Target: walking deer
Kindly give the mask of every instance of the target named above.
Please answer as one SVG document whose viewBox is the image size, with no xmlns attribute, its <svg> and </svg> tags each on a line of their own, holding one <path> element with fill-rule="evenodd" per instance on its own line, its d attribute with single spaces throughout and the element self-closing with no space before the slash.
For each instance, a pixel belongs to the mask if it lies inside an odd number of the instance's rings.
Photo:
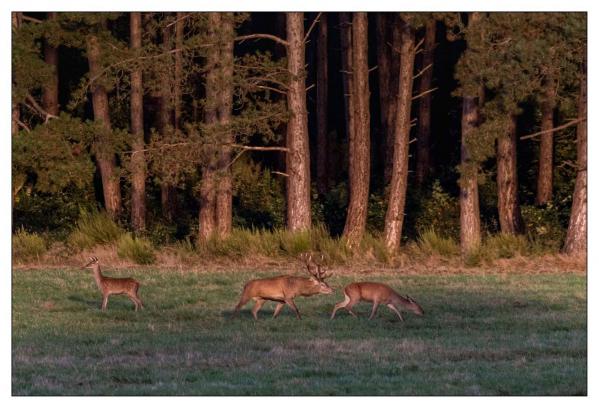
<svg viewBox="0 0 599 408">
<path fill-rule="evenodd" d="M 242 292 L 241 297 L 234 311 L 234 316 L 252 298 L 255 302 L 252 311 L 253 318 L 258 320 L 258 312 L 263 305 L 268 300 L 273 301 L 278 303 L 274 309 L 273 318 L 277 317 L 284 305 L 288 305 L 295 313 L 298 319 L 302 319 L 297 307 L 294 302 L 294 298 L 298 296 L 310 296 L 318 294 L 330 294 L 334 291 L 324 280 L 333 274 L 327 271 L 321 263 L 314 261 L 312 254 L 303 254 L 299 257 L 305 264 L 310 277 L 298 277 L 285 275 L 271 278 L 258 279 L 252 280 L 246 283 Z"/>
<path fill-rule="evenodd" d="M 93 271 L 95 280 L 98 287 L 102 293 L 103 298 L 101 307 L 102 311 L 107 309 L 108 299 L 110 295 L 126 294 L 134 304 L 136 312 L 139 308 L 143 309 L 143 304 L 138 295 L 138 290 L 140 286 L 139 282 L 131 278 L 116 278 L 106 277 L 102 275 L 99 263 L 97 257 L 91 257 L 88 262 L 83 268 L 91 268 Z"/>
<path fill-rule="evenodd" d="M 397 307 L 401 306 L 409 310 L 418 315 L 423 315 L 424 311 L 416 301 L 408 296 L 401 296 L 390 287 L 381 283 L 369 282 L 355 282 L 348 285 L 344 288 L 345 300 L 336 304 L 331 315 L 331 319 L 333 319 L 338 309 L 345 308 L 352 316 L 357 317 L 357 315 L 352 311 L 352 307 L 357 303 L 361 301 L 374 303 L 372 309 L 369 319 L 371 319 L 375 316 L 377 309 L 380 304 L 386 305 L 390 309 L 397 314 L 400 320 L 405 321 Z"/>
</svg>

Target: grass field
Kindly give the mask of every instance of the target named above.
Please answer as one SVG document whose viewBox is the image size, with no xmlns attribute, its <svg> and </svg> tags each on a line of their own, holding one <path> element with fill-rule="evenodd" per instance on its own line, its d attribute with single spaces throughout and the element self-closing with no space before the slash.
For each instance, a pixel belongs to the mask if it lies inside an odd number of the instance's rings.
<svg viewBox="0 0 599 408">
<path fill-rule="evenodd" d="M 246 279 L 275 275 L 276 271 L 263 272 L 247 271 L 183 273 L 152 268 L 112 271 L 106 267 L 106 276 L 133 276 L 143 284 L 140 293 L 147 309 L 135 314 L 128 299 L 112 296 L 107 313 L 98 310 L 101 299 L 89 270 L 13 270 L 12 390 L 14 395 L 522 395 L 587 395 L 586 277 L 582 273 L 398 275 L 388 274 L 338 274 L 329 280 L 337 290 L 333 295 L 296 299 L 304 319 L 298 322 L 287 307 L 276 321 L 270 317 L 274 305 L 266 304 L 257 323 L 251 317 L 249 304 L 236 320 L 229 317 Z M 380 308 L 376 320 L 368 321 L 369 304 L 358 305 L 359 320 L 340 310 L 334 322 L 328 319 L 333 305 L 344 297 L 340 289 L 352 280 L 380 280 L 415 298 L 426 310 L 423 318 L 405 312 L 403 324 L 386 308 Z"/>
</svg>

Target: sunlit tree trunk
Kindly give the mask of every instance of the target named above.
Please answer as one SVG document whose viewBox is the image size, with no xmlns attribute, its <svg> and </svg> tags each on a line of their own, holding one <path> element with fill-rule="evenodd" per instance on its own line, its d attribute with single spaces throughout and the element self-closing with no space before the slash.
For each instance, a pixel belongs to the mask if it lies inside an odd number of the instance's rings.
<svg viewBox="0 0 599 408">
<path fill-rule="evenodd" d="M 221 128 L 225 131 L 222 139 L 223 145 L 220 149 L 218 161 L 218 180 L 216 196 L 216 215 L 218 236 L 224 238 L 230 234 L 232 226 L 232 174 L 230 166 L 231 160 L 231 149 L 230 145 L 234 140 L 232 132 L 229 128 L 232 114 L 233 92 L 234 36 L 233 13 L 224 13 L 221 17 L 221 26 L 219 37 L 221 41 L 220 56 L 221 71 L 219 76 L 220 82 L 220 97 L 218 109 L 218 117 Z"/>
<path fill-rule="evenodd" d="M 416 158 L 415 181 L 417 185 L 421 185 L 429 175 L 431 170 L 430 146 L 431 128 L 431 107 L 432 93 L 428 93 L 419 98 L 418 132 L 416 146 Z M 432 88 L 434 54 L 435 45 L 436 23 L 436 19 L 431 19 L 426 23 L 422 63 L 422 69 L 425 69 L 420 78 L 420 86 L 419 92 L 424 93 Z"/>
<path fill-rule="evenodd" d="M 290 81 L 287 93 L 287 99 L 289 114 L 287 126 L 287 157 L 286 161 L 287 169 L 287 227 L 292 231 L 305 230 L 311 228 L 310 179 L 310 168 L 305 79 L 305 53 L 303 13 L 287 13 L 286 25 L 288 48 L 287 53 L 288 69 L 290 77 Z"/>
<path fill-rule="evenodd" d="M 344 109 L 346 136 L 348 143 L 348 157 L 352 156 L 352 145 L 349 141 L 354 139 L 355 126 L 354 121 L 354 115 L 355 113 L 354 104 L 353 66 L 352 33 L 352 13 L 342 12 L 339 16 L 341 55 L 341 71 L 343 87 L 344 101 Z"/>
<path fill-rule="evenodd" d="M 20 113 L 20 109 L 13 96 L 12 104 L 11 117 L 11 131 L 12 137 L 16 135 L 19 129 Z M 15 31 L 19 29 L 20 23 L 20 13 L 16 12 L 12 12 L 11 16 L 13 35 Z"/>
<path fill-rule="evenodd" d="M 516 157 L 516 146 L 517 142 L 516 131 L 516 116 L 511 114 L 506 134 L 498 137 L 497 144 L 497 174 L 498 204 L 499 220 L 502 234 L 519 234 L 523 232 L 524 228 L 518 198 L 518 183 Z"/>
<path fill-rule="evenodd" d="M 146 178 L 146 165 L 144 151 L 143 100 L 142 72 L 140 68 L 136 68 L 131 73 L 131 123 L 132 143 L 131 166 L 131 222 L 134 231 L 139 232 L 145 230 L 146 210 L 145 196 L 146 194 L 145 182 Z M 141 12 L 132 12 L 130 15 L 130 47 L 133 52 L 137 52 L 141 49 L 142 43 L 142 37 Z"/>
<path fill-rule="evenodd" d="M 586 254 L 587 248 L 587 123 L 586 120 L 579 123 L 577 129 L 577 175 L 576 179 L 570 218 L 567 234 L 564 247 L 564 252 L 571 254 Z M 578 117 L 587 119 L 587 89 L 586 66 L 583 66 L 583 70 L 581 78 L 578 108 Z"/>
<path fill-rule="evenodd" d="M 380 123 L 380 132 L 381 138 L 380 145 L 380 156 L 385 158 L 385 153 L 387 149 L 386 143 L 388 139 L 387 134 L 392 131 L 389 122 L 389 101 L 391 97 L 390 87 L 391 51 L 387 34 L 389 30 L 388 13 L 379 12 L 375 13 L 376 23 L 376 41 L 377 67 L 379 87 Z"/>
<path fill-rule="evenodd" d="M 114 148 L 111 144 L 108 135 L 111 131 L 111 124 L 109 112 L 108 96 L 105 88 L 96 81 L 91 84 L 93 112 L 95 121 L 99 122 L 103 129 L 97 136 L 95 143 L 94 151 L 101 177 L 105 207 L 108 213 L 111 217 L 115 218 L 121 213 L 121 204 L 120 177 L 116 165 L 116 160 Z M 101 76 L 103 68 L 100 61 L 101 53 L 98 37 L 91 35 L 87 37 L 87 53 L 90 77 L 97 78 Z"/>
<path fill-rule="evenodd" d="M 349 142 L 349 200 L 347 216 L 343 234 L 351 248 L 360 243 L 365 230 L 367 214 L 370 174 L 370 117 L 369 104 L 370 94 L 369 90 L 368 53 L 368 26 L 367 13 L 354 13 L 352 28 L 353 86 L 354 130 Z"/>
<path fill-rule="evenodd" d="M 48 82 L 43 86 L 42 97 L 42 105 L 49 114 L 57 116 L 59 112 L 59 99 L 58 66 L 58 49 L 49 44 L 48 40 L 44 40 L 43 43 L 45 63 L 52 67 L 52 74 Z M 56 12 L 49 12 L 47 17 L 50 21 L 56 19 Z"/>
<path fill-rule="evenodd" d="M 399 75 L 402 63 L 399 49 L 400 51 L 403 39 L 401 32 L 401 21 L 396 12 L 388 17 L 391 23 L 391 55 L 390 66 L 389 95 L 388 104 L 386 112 L 389 129 L 386 136 L 385 146 L 386 146 L 384 158 L 384 179 L 385 185 L 389 185 L 393 174 L 395 141 L 396 139 L 395 133 L 396 129 L 395 121 L 397 117 L 398 103 Z"/>
<path fill-rule="evenodd" d="M 415 32 L 409 25 L 401 21 L 401 63 L 399 75 L 399 89 L 397 99 L 397 109 L 394 124 L 394 144 L 393 163 L 390 186 L 389 202 L 386 214 L 384 236 L 386 245 L 391 253 L 397 252 L 400 248 L 406 197 L 408 177 L 408 160 L 413 77 L 415 50 Z"/>
</svg>

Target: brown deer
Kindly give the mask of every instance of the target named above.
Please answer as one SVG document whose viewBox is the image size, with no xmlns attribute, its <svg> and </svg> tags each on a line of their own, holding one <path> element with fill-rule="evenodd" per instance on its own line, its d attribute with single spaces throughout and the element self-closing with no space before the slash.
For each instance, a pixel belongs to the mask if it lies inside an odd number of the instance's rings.
<svg viewBox="0 0 599 408">
<path fill-rule="evenodd" d="M 135 312 L 139 308 L 143 309 L 143 304 L 138 295 L 138 290 L 140 286 L 139 282 L 131 278 L 114 278 L 106 277 L 102 275 L 97 257 L 90 257 L 88 263 L 83 267 L 86 268 L 90 267 L 93 271 L 95 280 L 98 287 L 102 293 L 103 298 L 101 307 L 102 311 L 107 309 L 108 299 L 110 295 L 126 294 L 135 306 Z"/>
<path fill-rule="evenodd" d="M 401 296 L 391 288 L 385 284 L 372 282 L 355 282 L 348 285 L 344 288 L 345 299 L 335 305 L 331 317 L 333 319 L 338 309 L 345 308 L 352 316 L 357 317 L 357 315 L 352 311 L 352 307 L 357 303 L 361 301 L 369 302 L 373 303 L 372 311 L 369 318 L 370 320 L 375 316 L 377 309 L 380 304 L 386 305 L 390 309 L 396 313 L 401 321 L 405 321 L 397 307 L 401 306 L 411 311 L 417 315 L 423 315 L 424 311 L 416 301 L 408 296 Z"/>
<path fill-rule="evenodd" d="M 270 300 L 278 303 L 275 308 L 272 318 L 276 318 L 285 304 L 289 306 L 295 313 L 298 319 L 301 319 L 299 311 L 294 302 L 294 298 L 298 296 L 310 296 L 318 294 L 330 294 L 334 291 L 324 280 L 331 276 L 320 263 L 314 262 L 312 254 L 303 254 L 299 257 L 305 264 L 311 277 L 310 278 L 290 276 L 286 275 L 277 277 L 252 280 L 246 283 L 242 292 L 241 297 L 234 311 L 234 316 L 252 298 L 255 302 L 252 311 L 253 318 L 258 320 L 258 312 L 263 305 L 265 301 Z"/>
</svg>

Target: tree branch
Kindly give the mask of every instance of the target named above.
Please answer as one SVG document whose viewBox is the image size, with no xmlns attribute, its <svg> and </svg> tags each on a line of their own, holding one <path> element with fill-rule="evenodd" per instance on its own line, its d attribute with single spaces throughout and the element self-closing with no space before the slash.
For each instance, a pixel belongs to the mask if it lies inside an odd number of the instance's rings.
<svg viewBox="0 0 599 408">
<path fill-rule="evenodd" d="M 520 140 L 524 140 L 536 137 L 537 136 L 548 133 L 557 131 L 577 124 L 586 120 L 586 118 L 578 118 L 576 119 L 568 122 L 564 124 L 554 128 L 538 132 L 520 137 Z"/>
<path fill-rule="evenodd" d="M 278 43 L 286 47 L 288 47 L 289 43 L 281 38 L 277 36 L 269 34 L 251 34 L 249 35 L 239 36 L 235 38 L 235 42 L 236 41 L 242 42 L 249 39 L 269 39 Z"/>
<path fill-rule="evenodd" d="M 439 88 L 437 87 L 433 87 L 435 88 L 430 89 L 412 97 L 412 101 L 413 100 L 417 99 L 429 93 L 433 92 Z"/>
<path fill-rule="evenodd" d="M 21 15 L 21 19 L 25 21 L 28 21 L 40 24 L 41 23 L 43 23 L 43 21 L 29 16 L 23 15 Z"/>
<path fill-rule="evenodd" d="M 304 45 L 305 44 L 311 32 L 314 28 L 317 22 L 318 23 L 320 20 L 320 18 L 322 14 L 322 12 L 319 12 L 317 16 L 315 18 L 305 35 L 303 41 Z"/>
<path fill-rule="evenodd" d="M 418 72 L 417 74 L 412 77 L 413 80 L 417 78 L 422 75 L 422 74 L 433 66 L 433 64 L 431 63 Z"/>
<path fill-rule="evenodd" d="M 26 100 L 33 106 L 26 105 L 31 108 L 44 118 L 44 123 L 47 123 L 50 118 L 56 118 L 58 117 L 54 115 L 49 113 L 41 107 L 33 97 L 29 94 L 26 96 Z"/>
</svg>

